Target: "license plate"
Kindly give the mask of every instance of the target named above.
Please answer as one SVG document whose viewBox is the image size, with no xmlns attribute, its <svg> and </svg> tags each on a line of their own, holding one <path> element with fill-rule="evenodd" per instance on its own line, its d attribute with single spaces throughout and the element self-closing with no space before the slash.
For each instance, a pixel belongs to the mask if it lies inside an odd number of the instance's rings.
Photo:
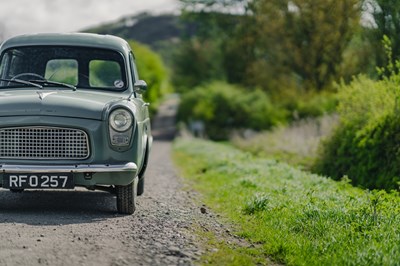
<svg viewBox="0 0 400 266">
<path fill-rule="evenodd" d="M 43 174 L 9 174 L 5 173 L 3 179 L 3 187 L 10 189 L 21 189 L 30 188 L 43 189 L 62 188 L 67 189 L 74 188 L 74 183 L 72 173 Z"/>
</svg>

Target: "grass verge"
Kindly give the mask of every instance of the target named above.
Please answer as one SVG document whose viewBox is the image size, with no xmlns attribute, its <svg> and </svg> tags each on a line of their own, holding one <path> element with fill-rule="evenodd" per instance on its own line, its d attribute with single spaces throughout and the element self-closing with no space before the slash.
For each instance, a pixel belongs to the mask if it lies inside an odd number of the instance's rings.
<svg viewBox="0 0 400 266">
<path fill-rule="evenodd" d="M 326 178 L 304 172 L 273 160 L 258 158 L 229 146 L 206 141 L 178 139 L 174 145 L 174 156 L 176 164 L 182 169 L 182 173 L 202 196 L 205 203 L 235 226 L 237 234 L 253 244 L 255 248 L 238 248 L 237 252 L 227 247 L 228 252 L 210 256 L 204 260 L 220 266 L 243 256 L 250 257 L 244 264 L 259 264 L 267 256 L 277 262 L 292 265 L 398 265 L 400 260 L 400 198 L 398 192 L 387 193 L 383 191 L 365 191 L 351 186 L 346 179 L 338 183 Z"/>
</svg>

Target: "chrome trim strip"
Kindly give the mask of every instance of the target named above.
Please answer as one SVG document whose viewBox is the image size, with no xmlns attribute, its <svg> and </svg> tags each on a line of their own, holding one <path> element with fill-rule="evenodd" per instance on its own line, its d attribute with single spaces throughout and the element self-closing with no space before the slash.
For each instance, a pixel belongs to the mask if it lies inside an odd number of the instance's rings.
<svg viewBox="0 0 400 266">
<path fill-rule="evenodd" d="M 117 165 L 104 165 L 98 164 L 88 165 L 84 164 L 72 165 L 10 165 L 4 164 L 0 166 L 0 170 L 4 173 L 64 173 L 68 172 L 77 173 L 95 173 L 118 172 L 137 172 L 138 169 L 136 164 L 130 161 L 129 163 Z"/>
</svg>

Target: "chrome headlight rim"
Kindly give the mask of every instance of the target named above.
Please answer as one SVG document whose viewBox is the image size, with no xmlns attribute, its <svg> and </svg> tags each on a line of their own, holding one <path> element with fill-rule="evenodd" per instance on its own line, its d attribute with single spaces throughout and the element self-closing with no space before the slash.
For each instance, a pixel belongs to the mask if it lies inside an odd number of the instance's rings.
<svg viewBox="0 0 400 266">
<path fill-rule="evenodd" d="M 109 116 L 109 121 L 110 127 L 114 130 L 118 132 L 123 132 L 127 131 L 132 127 L 134 118 L 131 112 L 124 108 L 117 108 L 112 111 L 111 112 Z"/>
</svg>

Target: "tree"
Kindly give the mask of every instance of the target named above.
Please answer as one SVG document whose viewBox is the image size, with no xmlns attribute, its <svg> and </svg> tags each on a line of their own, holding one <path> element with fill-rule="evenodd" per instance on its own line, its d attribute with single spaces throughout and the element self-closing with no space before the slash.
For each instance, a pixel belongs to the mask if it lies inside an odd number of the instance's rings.
<svg viewBox="0 0 400 266">
<path fill-rule="evenodd" d="M 387 64 L 383 46 L 382 43 L 384 36 L 388 37 L 392 45 L 392 54 L 390 59 L 393 63 L 396 59 L 400 59 L 400 41 L 398 38 L 400 35 L 400 2 L 393 0 L 364 0 L 364 8 L 366 12 L 372 14 L 373 18 L 370 26 L 372 33 L 371 39 L 375 44 L 376 49 L 375 50 L 378 65 L 382 66 Z"/>
<path fill-rule="evenodd" d="M 182 92 L 190 90 L 199 85 L 215 80 L 224 80 L 224 70 L 221 65 L 221 52 L 216 42 L 209 40 L 201 40 L 198 38 L 194 38 L 180 43 L 180 48 L 174 58 L 174 68 L 173 83 L 175 84 L 177 92 Z"/>
<path fill-rule="evenodd" d="M 236 15 L 214 12 L 197 11 L 199 12 L 184 11 L 181 18 L 188 24 L 190 24 L 192 29 L 195 33 L 194 38 L 190 33 L 186 36 L 182 36 L 179 46 L 173 58 L 173 69 L 174 67 L 173 83 L 179 92 L 183 92 L 196 86 L 215 80 L 226 80 L 226 70 L 224 66 L 225 49 L 224 48 L 226 42 L 232 41 L 232 33 L 237 21 L 240 17 Z"/>
<path fill-rule="evenodd" d="M 353 56 L 363 40 L 354 37 L 360 28 L 361 7 L 360 0 L 233 0 L 181 0 L 186 4 L 184 16 L 191 19 L 196 29 L 196 36 L 184 40 L 178 56 L 174 57 L 175 61 L 175 84 L 191 89 L 197 87 L 196 91 L 204 91 L 207 83 L 216 84 L 215 93 L 222 89 L 219 83 L 211 83 L 214 79 L 224 80 L 244 88 L 241 92 L 247 95 L 260 88 L 267 94 L 273 105 L 279 109 L 284 109 L 285 119 L 320 115 L 326 111 L 331 111 L 336 102 L 330 95 L 333 81 L 338 81 L 343 73 L 356 68 L 365 61 L 353 60 Z M 209 100 L 206 104 L 204 99 L 200 102 L 206 114 L 212 114 L 213 105 L 222 106 L 217 97 Z M 242 13 L 230 13 L 231 7 L 242 4 Z M 193 102 L 187 101 L 185 113 L 190 113 L 187 109 L 196 109 Z M 198 100 L 200 94 L 190 94 L 190 90 L 180 90 L 192 96 L 191 100 Z M 230 115 L 229 121 L 239 120 L 235 115 Z M 230 86 L 225 92 L 229 95 Z M 205 120 L 204 116 L 196 118 Z M 230 110 L 227 106 L 222 109 Z M 246 97 L 241 94 L 240 99 Z"/>
<path fill-rule="evenodd" d="M 250 1 L 240 0 L 181 0 L 185 5 L 186 10 L 191 10 L 190 16 L 200 25 L 197 37 L 197 42 L 202 48 L 207 47 L 208 54 L 219 55 L 209 57 L 212 61 L 214 68 L 221 69 L 222 77 L 226 78 L 228 82 L 243 84 L 249 87 L 259 87 L 274 93 L 282 89 L 313 90 L 321 91 L 331 86 L 332 81 L 340 78 L 343 55 L 351 40 L 353 35 L 360 25 L 361 8 L 359 0 L 254 0 Z M 242 6 L 243 13 L 229 16 L 235 20 L 226 20 L 232 7 Z M 204 59 L 203 54 L 197 54 Z M 186 57 L 187 63 L 191 60 Z M 201 71 L 207 71 L 206 67 Z M 185 66 L 184 70 L 190 69 Z"/>
<path fill-rule="evenodd" d="M 360 11 L 359 0 L 255 0 L 251 6 L 255 19 L 255 27 L 259 37 L 255 44 L 259 59 L 253 63 L 257 66 L 264 65 L 272 69 L 279 68 L 279 73 L 293 78 L 302 84 L 302 87 L 321 90 L 329 86 L 334 78 L 338 78 L 339 68 L 342 61 L 342 55 L 350 40 L 355 29 L 359 25 Z M 252 76 L 262 75 L 260 67 L 252 66 Z"/>
</svg>

